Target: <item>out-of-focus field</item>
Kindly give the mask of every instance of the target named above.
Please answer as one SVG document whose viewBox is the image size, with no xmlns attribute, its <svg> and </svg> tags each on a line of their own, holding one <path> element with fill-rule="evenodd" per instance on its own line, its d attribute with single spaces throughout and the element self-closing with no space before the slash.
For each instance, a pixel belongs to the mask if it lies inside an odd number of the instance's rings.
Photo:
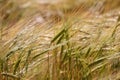
<svg viewBox="0 0 120 80">
<path fill-rule="evenodd" d="M 119 80 L 120 70 L 120 12 L 120 0 L 0 0 L 0 80 Z"/>
</svg>

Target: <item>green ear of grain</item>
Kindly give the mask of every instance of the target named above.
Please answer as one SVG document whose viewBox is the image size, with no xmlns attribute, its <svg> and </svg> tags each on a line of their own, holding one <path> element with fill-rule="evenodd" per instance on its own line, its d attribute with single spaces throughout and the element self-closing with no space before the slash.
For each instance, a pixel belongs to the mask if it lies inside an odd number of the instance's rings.
<svg viewBox="0 0 120 80">
<path fill-rule="evenodd" d="M 8 57 L 13 54 L 17 51 L 22 49 L 23 48 L 18 48 L 14 50 L 7 53 L 5 57 Z"/>
<path fill-rule="evenodd" d="M 93 68 L 84 75 L 84 78 L 88 77 L 91 73 L 105 66 L 107 63 L 103 63 L 103 64 L 97 66 Z"/>
<path fill-rule="evenodd" d="M 3 67 L 4 62 L 0 57 L 0 72 L 4 70 L 3 69 L 4 65 Z"/>
<path fill-rule="evenodd" d="M 117 29 L 120 25 L 120 23 L 118 23 L 115 27 L 115 28 L 112 33 L 111 37 L 114 37 L 115 33 Z"/>
<path fill-rule="evenodd" d="M 91 50 L 91 48 L 88 48 L 87 53 L 86 51 L 85 57 L 88 57 Z"/>
<path fill-rule="evenodd" d="M 15 65 L 14 68 L 13 74 L 16 74 L 17 70 L 20 66 L 20 63 L 22 59 L 22 53 L 21 53 L 18 58 L 18 60 L 17 60 Z"/>
<path fill-rule="evenodd" d="M 18 60 L 15 65 L 14 69 L 13 74 L 16 74 L 17 70 L 20 65 L 21 59 L 18 59 Z"/>
<path fill-rule="evenodd" d="M 25 61 L 24 66 L 26 70 L 26 73 L 28 68 L 29 62 L 28 63 L 29 59 L 29 58 L 31 54 L 31 50 L 29 50 Z"/>
<path fill-rule="evenodd" d="M 108 59 L 105 57 L 101 58 L 100 58 L 94 61 L 88 65 L 89 68 L 94 67 L 99 64 L 104 62 L 104 61 Z"/>
<path fill-rule="evenodd" d="M 67 31 L 68 31 L 68 30 L 70 27 L 69 23 L 67 23 L 63 25 L 63 29 L 51 40 L 51 44 L 52 43 L 56 40 Z"/>
<path fill-rule="evenodd" d="M 34 56 L 32 59 L 33 60 L 40 56 L 41 55 L 49 51 L 50 50 L 45 50 L 47 51 L 44 51 Z"/>
<path fill-rule="evenodd" d="M 58 45 L 62 40 L 64 38 L 64 34 L 62 34 L 57 42 Z"/>
<path fill-rule="evenodd" d="M 97 51 L 95 56 L 94 59 L 101 57 L 101 56 L 103 52 L 103 48 L 102 45 L 98 51 Z"/>
<path fill-rule="evenodd" d="M 65 30 L 64 29 L 62 30 L 52 39 L 51 43 L 52 43 L 59 37 L 63 34 Z"/>
<path fill-rule="evenodd" d="M 6 57 L 8 57 L 12 54 L 14 54 L 13 50 L 12 52 L 11 50 L 7 55 L 6 53 Z"/>
</svg>

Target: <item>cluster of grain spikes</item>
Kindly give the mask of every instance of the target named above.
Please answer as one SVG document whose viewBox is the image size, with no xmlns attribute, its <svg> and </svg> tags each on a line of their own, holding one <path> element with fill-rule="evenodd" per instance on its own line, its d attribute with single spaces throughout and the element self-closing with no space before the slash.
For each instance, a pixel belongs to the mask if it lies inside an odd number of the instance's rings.
<svg viewBox="0 0 120 80">
<path fill-rule="evenodd" d="M 48 55 L 51 54 L 53 55 L 52 61 L 50 60 L 51 58 L 52 57 L 48 58 L 48 66 L 49 64 L 48 71 L 44 79 L 46 80 L 50 79 L 51 80 L 83 80 L 104 79 L 111 79 L 116 78 L 115 80 L 118 78 L 119 71 L 115 73 L 118 75 L 113 75 L 114 69 L 119 70 L 119 63 L 120 53 L 118 50 L 118 52 L 114 50 L 110 49 L 106 49 L 108 48 L 115 43 L 114 42 L 113 38 L 114 40 L 115 38 L 117 28 L 120 26 L 120 23 L 117 24 L 114 28 L 112 34 L 108 34 L 111 35 L 111 36 L 107 38 L 100 42 L 97 42 L 95 43 L 90 40 L 87 40 L 87 43 L 83 41 L 79 41 L 72 37 L 75 36 L 77 33 L 77 31 L 73 34 L 71 30 L 71 28 L 73 28 L 69 23 L 65 23 L 62 30 L 55 36 L 51 42 L 54 47 L 55 48 L 51 48 L 52 51 L 48 52 Z M 39 55 L 35 56 L 38 57 Z M 92 39 L 92 38 L 93 37 L 89 38 Z M 114 60 L 115 62 L 112 61 Z M 107 46 L 108 45 L 110 46 Z"/>
<path fill-rule="evenodd" d="M 80 25 L 76 27 L 75 27 L 77 23 L 81 23 L 77 20 L 73 21 L 69 20 L 71 21 L 65 21 L 59 30 L 54 31 L 58 33 L 53 37 L 53 34 L 55 27 L 51 28 L 50 29 L 48 25 L 39 26 L 39 28 L 37 23 L 33 24 L 34 22 L 33 23 L 29 23 L 29 25 L 25 25 L 25 27 L 22 31 L 17 34 L 15 38 L 11 40 L 3 46 L 4 49 L 2 57 L 0 59 L 0 64 L 1 64 L 0 68 L 2 78 L 0 79 L 11 79 L 22 80 L 20 79 L 27 80 L 25 79 L 31 80 L 35 79 L 36 80 L 38 79 L 43 80 L 61 80 L 59 79 L 68 80 L 72 80 L 70 79 L 77 80 L 88 80 L 98 79 L 119 78 L 118 73 L 120 73 L 115 71 L 120 69 L 119 68 L 119 59 L 120 55 L 119 50 L 115 50 L 110 47 L 116 45 L 118 38 L 116 37 L 120 35 L 118 33 L 120 24 L 119 22 L 111 29 L 113 33 L 106 35 L 109 36 L 104 39 L 98 38 L 97 39 L 89 33 L 79 30 L 85 25 Z M 43 26 L 48 26 L 47 29 L 44 29 Z M 84 34 L 84 37 L 83 37 L 79 35 Z M 116 48 L 120 47 L 119 46 L 118 44 L 115 48 Z M 102 33 L 98 34 L 97 35 L 101 36 Z M 92 36 L 86 37 L 89 35 L 91 35 Z M 114 73 L 114 75 L 110 74 Z M 6 47 L 7 44 L 7 49 Z"/>
<path fill-rule="evenodd" d="M 120 57 L 120 51 L 119 46 L 120 48 L 119 42 L 120 38 L 119 29 L 120 24 L 119 21 L 115 24 L 112 21 L 112 25 L 116 26 L 110 26 L 110 29 L 106 30 L 103 29 L 107 26 L 103 25 L 103 24 L 107 23 L 107 20 L 105 23 L 104 19 L 96 20 L 100 17 L 97 17 L 97 19 L 87 20 L 87 19 L 82 21 L 81 19 L 77 20 L 79 18 L 71 19 L 70 21 L 66 21 L 66 20 L 59 24 L 63 24 L 61 25 L 54 26 L 48 23 L 47 22 L 41 25 L 38 19 L 28 20 L 23 23 L 26 25 L 19 25 L 23 27 L 21 31 L 16 34 L 15 37 L 10 40 L 3 45 L 2 46 L 0 54 L 0 79 L 11 80 L 64 80 L 95 80 L 102 79 L 100 80 L 115 79 L 119 79 L 119 77 L 120 71 L 119 73 L 120 67 L 119 69 L 120 63 L 119 59 Z M 109 31 L 106 34 L 105 31 Z M 56 35 L 54 37 L 54 31 Z M 111 23 L 110 19 L 109 23 Z"/>
</svg>

